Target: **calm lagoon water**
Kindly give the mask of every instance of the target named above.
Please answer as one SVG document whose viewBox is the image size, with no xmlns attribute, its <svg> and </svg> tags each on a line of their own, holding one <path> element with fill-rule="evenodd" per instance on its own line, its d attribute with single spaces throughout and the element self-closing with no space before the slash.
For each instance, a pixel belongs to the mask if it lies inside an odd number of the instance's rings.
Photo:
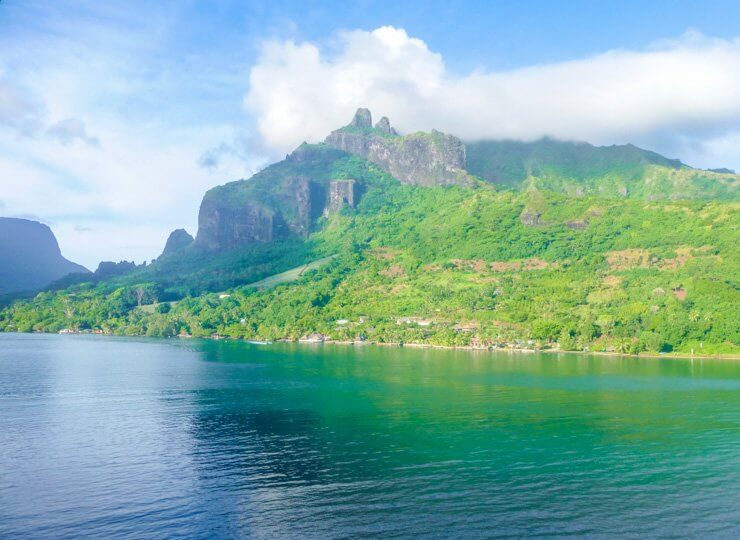
<svg viewBox="0 0 740 540">
<path fill-rule="evenodd" d="M 0 335 L 0 537 L 56 538 L 75 537 L 387 537 L 391 536 L 474 537 L 539 535 L 740 537 L 740 363 L 731 361 L 630 359 L 565 355 L 523 355 L 367 347 L 266 345 L 226 342 L 128 339 L 87 336 L 10 335 Z"/>
</svg>

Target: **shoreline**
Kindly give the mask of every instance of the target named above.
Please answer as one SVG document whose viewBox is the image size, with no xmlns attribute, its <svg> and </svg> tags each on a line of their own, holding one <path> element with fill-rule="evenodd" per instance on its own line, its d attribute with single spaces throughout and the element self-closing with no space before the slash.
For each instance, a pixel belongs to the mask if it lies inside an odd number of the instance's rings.
<svg viewBox="0 0 740 540">
<path fill-rule="evenodd" d="M 363 342 L 332 340 L 326 340 L 319 342 L 311 342 L 298 340 L 292 341 L 277 341 L 283 343 L 296 343 L 304 345 L 319 345 L 326 344 L 331 345 L 396 347 L 401 348 L 407 347 L 411 348 L 487 352 L 492 353 L 529 354 L 543 353 L 552 354 L 574 354 L 613 357 L 663 359 L 711 359 L 740 361 L 740 354 L 736 355 L 731 354 L 723 355 L 704 355 L 685 353 L 640 353 L 636 355 L 625 353 L 602 351 L 569 351 L 556 349 L 499 348 L 464 346 L 448 346 L 423 343 L 383 342 Z M 247 340 L 234 340 L 239 341 L 249 341 Z"/>
<path fill-rule="evenodd" d="M 144 335 L 122 336 L 115 334 L 110 334 L 90 332 L 3 332 L 9 334 L 15 334 L 72 335 L 92 335 L 109 337 L 126 337 L 160 339 L 200 339 L 216 341 L 232 341 L 262 345 L 268 345 L 274 343 L 280 343 L 304 345 L 335 345 L 359 347 L 371 346 L 425 349 L 454 350 L 477 352 L 520 354 L 533 354 L 537 353 L 558 354 L 574 354 L 613 357 L 661 359 L 706 359 L 740 361 L 740 354 L 701 354 L 679 353 L 640 353 L 636 355 L 632 354 L 606 351 L 568 351 L 550 348 L 545 349 L 477 347 L 466 345 L 450 346 L 425 343 L 391 342 L 339 340 L 296 340 L 282 339 L 271 341 L 265 341 L 226 337 L 197 337 L 179 335 L 168 338 L 154 337 Z"/>
</svg>

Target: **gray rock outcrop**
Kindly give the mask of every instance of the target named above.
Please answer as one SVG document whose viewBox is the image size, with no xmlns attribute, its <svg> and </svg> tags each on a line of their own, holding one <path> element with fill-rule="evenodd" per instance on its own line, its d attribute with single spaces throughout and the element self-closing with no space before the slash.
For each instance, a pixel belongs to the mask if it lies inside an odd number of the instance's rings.
<svg viewBox="0 0 740 540">
<path fill-rule="evenodd" d="M 333 131 L 325 140 L 326 144 L 344 151 L 364 158 L 374 163 L 403 183 L 426 186 L 447 185 L 469 185 L 474 181 L 465 170 L 466 156 L 465 145 L 456 137 L 434 130 L 430 133 L 416 133 L 402 137 L 397 135 L 385 117 L 370 131 L 351 129 L 353 127 L 367 127 L 371 119 L 368 109 L 358 109 L 349 127 Z"/>
<path fill-rule="evenodd" d="M 529 208 L 525 208 L 520 215 L 520 220 L 523 225 L 533 227 L 543 226 L 549 224 L 541 219 L 541 213 L 533 209 Z"/>
<path fill-rule="evenodd" d="M 371 113 L 368 109 L 364 108 L 358 108 L 350 124 L 351 126 L 359 128 L 372 128 L 372 118 Z"/>
<path fill-rule="evenodd" d="M 384 116 L 374 125 L 375 129 L 382 133 L 390 135 L 397 135 L 397 132 L 391 126 L 388 117 Z"/>
<path fill-rule="evenodd" d="M 326 206 L 324 210 L 324 215 L 327 216 L 340 210 L 345 206 L 354 207 L 355 203 L 355 180 L 351 179 L 338 179 L 329 181 L 328 197 Z"/>
<path fill-rule="evenodd" d="M 249 179 L 229 183 L 210 190 L 201 203 L 195 247 L 210 251 L 224 251 L 252 244 L 270 242 L 282 239 L 309 236 L 313 225 L 320 216 L 328 216 L 346 207 L 355 207 L 364 188 L 363 179 L 340 179 L 332 177 L 334 163 L 352 154 L 369 160 L 402 182 L 425 186 L 469 184 L 475 181 L 465 172 L 465 146 L 458 138 L 436 131 L 399 136 L 385 116 L 373 127 L 369 109 L 358 109 L 350 125 L 330 133 L 325 144 L 311 145 L 303 143 L 282 161 L 271 166 Z"/>
</svg>

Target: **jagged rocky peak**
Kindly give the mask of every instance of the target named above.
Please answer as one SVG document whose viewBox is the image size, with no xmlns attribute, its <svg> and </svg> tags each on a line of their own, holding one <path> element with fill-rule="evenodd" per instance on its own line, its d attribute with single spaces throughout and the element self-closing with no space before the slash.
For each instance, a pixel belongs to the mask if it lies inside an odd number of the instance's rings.
<svg viewBox="0 0 740 540">
<path fill-rule="evenodd" d="M 337 159 L 345 159 L 348 153 L 367 159 L 403 183 L 427 186 L 458 184 L 467 185 L 475 181 L 465 172 L 465 146 L 458 138 L 437 131 L 398 136 L 385 116 L 373 128 L 371 112 L 360 107 L 349 125 L 334 131 L 326 139 L 325 144 L 302 144 L 282 162 L 276 163 L 247 180 L 236 181 L 210 190 L 201 203 L 195 247 L 211 251 L 223 251 L 247 245 L 297 237 L 307 237 L 314 223 L 323 215 L 328 216 L 346 207 L 355 207 L 364 189 L 363 179 L 337 179 L 329 176 Z"/>
<path fill-rule="evenodd" d="M 374 163 L 403 183 L 427 186 L 444 185 L 470 185 L 475 181 L 466 173 L 466 146 L 456 137 L 435 130 L 430 133 L 415 133 L 399 137 L 386 117 L 382 117 L 374 129 L 357 130 L 341 128 L 332 132 L 324 141 L 327 145 L 364 158 Z M 371 115 L 369 110 L 361 108 L 355 115 L 349 127 L 370 127 Z"/>
<path fill-rule="evenodd" d="M 184 229 L 177 229 L 170 233 L 165 245 L 162 255 L 163 256 L 173 253 L 190 245 L 195 239 Z"/>
<path fill-rule="evenodd" d="M 397 135 L 396 131 L 391 126 L 388 117 L 384 116 L 374 125 L 375 129 L 383 133 L 391 135 Z"/>
<path fill-rule="evenodd" d="M 372 116 L 370 110 L 366 108 L 358 108 L 350 124 L 352 126 L 360 128 L 372 128 Z"/>
<path fill-rule="evenodd" d="M 119 275 L 123 275 L 136 269 L 137 266 L 134 261 L 127 261 L 123 260 L 118 262 L 110 261 L 101 261 L 94 273 L 95 276 L 99 278 L 105 278 Z"/>
<path fill-rule="evenodd" d="M 312 160 L 314 152 L 313 148 L 309 144 L 304 141 L 292 152 L 286 156 L 286 160 L 297 162 L 302 162 Z"/>
</svg>

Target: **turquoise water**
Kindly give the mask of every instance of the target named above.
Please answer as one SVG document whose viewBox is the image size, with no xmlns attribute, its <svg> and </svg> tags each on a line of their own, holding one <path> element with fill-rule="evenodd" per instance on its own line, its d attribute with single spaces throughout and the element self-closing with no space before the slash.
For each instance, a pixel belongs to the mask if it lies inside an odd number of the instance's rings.
<svg viewBox="0 0 740 540">
<path fill-rule="evenodd" d="M 569 355 L 523 355 L 369 347 L 261 345 L 229 342 L 127 339 L 89 336 L 10 335 L 0 335 L 0 537 L 322 537 L 391 536 L 482 537 L 539 535 L 740 537 L 740 363 L 731 361 L 612 358 Z"/>
</svg>

